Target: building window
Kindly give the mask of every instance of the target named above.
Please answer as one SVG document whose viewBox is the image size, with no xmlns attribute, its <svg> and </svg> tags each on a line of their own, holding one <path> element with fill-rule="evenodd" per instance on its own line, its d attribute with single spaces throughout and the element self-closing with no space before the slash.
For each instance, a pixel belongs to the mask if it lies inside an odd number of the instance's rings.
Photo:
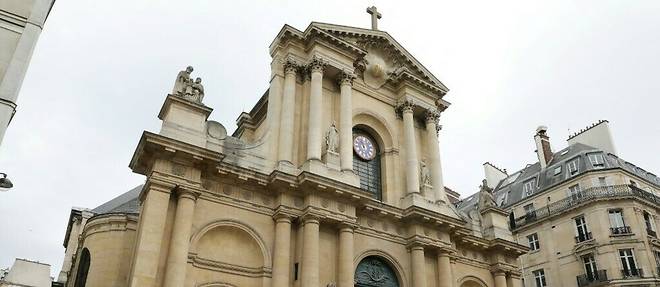
<svg viewBox="0 0 660 287">
<path fill-rule="evenodd" d="M 358 176 L 360 180 L 360 188 L 365 191 L 371 194 L 374 199 L 382 200 L 381 173 L 381 166 L 380 151 L 376 141 L 368 133 L 358 129 L 354 129 L 353 132 L 354 138 L 358 137 L 362 137 L 367 140 L 373 149 L 373 157 L 366 159 L 360 156 L 354 151 L 353 154 L 353 167 L 354 171 Z"/>
<path fill-rule="evenodd" d="M 591 282 L 596 281 L 596 279 L 598 279 L 596 262 L 594 257 L 593 254 L 588 254 L 581 257 L 584 265 L 585 272 L 587 279 Z"/>
<path fill-rule="evenodd" d="M 654 221 L 653 217 L 646 211 L 644 211 L 643 214 L 643 216 L 645 223 L 647 234 L 650 236 L 656 237 L 656 235 L 654 223 L 653 221 Z"/>
<path fill-rule="evenodd" d="M 532 178 L 532 179 L 525 181 L 523 185 L 523 193 L 526 195 L 524 196 L 529 196 L 533 194 L 534 190 L 535 182 L 535 178 Z"/>
<path fill-rule="evenodd" d="M 523 207 L 524 209 L 526 219 L 531 220 L 536 218 L 536 214 L 535 209 L 533 203 L 529 203 L 531 204 L 528 204 Z"/>
<path fill-rule="evenodd" d="M 554 174 L 555 176 L 561 174 L 562 167 L 560 166 L 556 166 L 558 167 L 554 168 Z"/>
<path fill-rule="evenodd" d="M 534 277 L 535 285 L 535 287 L 546 287 L 547 285 L 544 270 L 542 269 L 540 269 L 532 272 Z"/>
<path fill-rule="evenodd" d="M 74 286 L 77 287 L 85 287 L 91 260 L 89 251 L 87 248 L 83 248 L 80 259 L 78 263 L 78 268 L 76 273 L 76 277 Z"/>
<path fill-rule="evenodd" d="M 614 235 L 623 234 L 627 234 L 631 233 L 630 228 L 631 227 L 626 226 L 624 221 L 622 209 L 614 209 L 613 210 L 609 210 L 609 218 L 611 226 L 611 233 Z"/>
<path fill-rule="evenodd" d="M 498 198 L 496 202 L 498 206 L 502 206 L 506 203 L 508 196 L 509 193 L 507 191 L 506 193 L 502 193 Z"/>
<path fill-rule="evenodd" d="M 588 155 L 589 160 L 594 167 L 604 167 L 604 159 L 603 154 L 599 153 L 593 153 Z"/>
<path fill-rule="evenodd" d="M 579 184 L 574 184 L 576 185 L 573 185 L 568 188 L 569 196 L 574 200 L 581 198 L 582 195 L 581 190 Z"/>
<path fill-rule="evenodd" d="M 540 247 L 540 245 L 538 235 L 539 234 L 535 233 L 527 236 L 528 242 L 529 247 L 531 251 L 535 251 L 539 249 Z"/>
<path fill-rule="evenodd" d="M 641 270 L 637 269 L 635 260 L 632 249 L 620 249 L 619 252 L 622 269 L 622 274 L 624 278 L 635 277 L 641 277 Z"/>
<path fill-rule="evenodd" d="M 579 170 L 578 167 L 579 162 L 579 158 L 575 158 L 577 159 L 571 160 L 572 161 L 568 162 L 567 167 L 569 175 L 573 175 L 577 174 Z"/>
<path fill-rule="evenodd" d="M 580 243 L 581 242 L 592 239 L 591 231 L 589 233 L 588 228 L 584 216 L 579 216 L 574 219 L 575 220 L 576 232 L 576 242 Z"/>
</svg>

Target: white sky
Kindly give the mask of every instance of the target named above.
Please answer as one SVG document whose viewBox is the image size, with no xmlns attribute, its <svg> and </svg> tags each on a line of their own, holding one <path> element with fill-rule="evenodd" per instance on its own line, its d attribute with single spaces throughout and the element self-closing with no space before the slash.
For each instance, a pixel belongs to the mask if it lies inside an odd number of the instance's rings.
<svg viewBox="0 0 660 287">
<path fill-rule="evenodd" d="M 10 266 L 16 256 L 52 264 L 52 275 L 58 275 L 64 252 L 62 244 L 70 207 L 75 206 L 93 208 L 143 182 L 144 178 L 129 171 L 128 164 L 143 130 L 158 131 L 157 113 L 178 71 L 188 65 L 195 66 L 194 76 L 203 77 L 206 91 L 205 103 L 215 109 L 211 118 L 224 124 L 231 133 L 235 128 L 235 120 L 241 111 L 250 109 L 267 88 L 270 58 L 266 49 L 285 22 L 303 31 L 311 20 L 369 28 L 370 20 L 364 9 L 374 1 L 169 1 L 123 0 L 105 1 L 57 0 L 36 48 L 18 100 L 18 111 L 0 147 L 0 172 L 7 172 L 16 187 L 0 196 L 0 267 Z M 489 161 L 512 172 L 536 161 L 533 135 L 538 124 L 548 125 L 554 151 L 565 147 L 569 130 L 574 132 L 600 119 L 609 120 L 620 156 L 649 171 L 660 175 L 660 160 L 656 149 L 660 146 L 659 86 L 660 64 L 660 1 L 556 1 L 375 1 L 384 16 L 378 28 L 387 31 L 452 90 L 444 98 L 453 104 L 442 116 L 441 147 L 445 183 L 465 196 L 475 192 L 483 177 L 482 162 Z"/>
</svg>

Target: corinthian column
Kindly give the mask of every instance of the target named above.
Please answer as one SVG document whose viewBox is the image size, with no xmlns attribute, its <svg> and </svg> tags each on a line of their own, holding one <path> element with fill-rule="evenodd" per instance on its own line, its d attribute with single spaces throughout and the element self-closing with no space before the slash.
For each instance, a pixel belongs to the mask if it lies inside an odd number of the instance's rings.
<svg viewBox="0 0 660 287">
<path fill-rule="evenodd" d="M 290 249 L 291 227 L 291 217 L 283 215 L 279 215 L 275 217 L 276 224 L 275 229 L 275 238 L 273 255 L 272 284 L 273 287 L 285 287 L 289 286 L 290 262 Z"/>
<path fill-rule="evenodd" d="M 339 81 L 340 85 L 340 118 L 339 125 L 340 141 L 339 145 L 340 155 L 340 166 L 342 171 L 353 171 L 352 160 L 353 160 L 352 155 L 352 89 L 353 79 L 355 78 L 354 74 L 346 71 L 342 71 Z"/>
<path fill-rule="evenodd" d="M 339 230 L 339 235 L 338 278 L 338 287 L 354 287 L 354 268 L 353 259 L 354 237 L 354 231 L 352 226 L 348 225 L 342 225 Z"/>
<path fill-rule="evenodd" d="M 321 129 L 322 103 L 322 82 L 323 74 L 326 64 L 321 58 L 314 56 L 308 68 L 309 68 L 311 75 L 311 82 L 308 117 L 308 130 L 307 153 L 307 160 L 321 160 L 322 135 Z"/>
<path fill-rule="evenodd" d="M 408 194 L 419 193 L 419 166 L 417 154 L 417 149 L 415 139 L 415 133 L 413 113 L 413 105 L 412 101 L 406 100 L 397 107 L 401 111 L 403 120 L 404 144 L 406 152 L 406 190 Z"/>
<path fill-rule="evenodd" d="M 441 159 L 440 159 L 438 135 L 439 127 L 438 123 L 440 114 L 437 110 L 430 110 L 426 112 L 426 136 L 427 144 L 430 160 L 431 180 L 433 191 L 436 201 L 442 201 L 447 202 L 447 198 L 445 193 L 442 174 Z"/>
<path fill-rule="evenodd" d="M 423 246 L 415 246 L 411 248 L 412 273 L 412 286 L 419 287 L 426 287 L 426 276 L 425 265 L 424 250 Z"/>
<path fill-rule="evenodd" d="M 183 189 L 177 189 L 177 203 L 169 249 L 164 284 L 165 287 L 179 287 L 184 285 L 185 277 L 186 273 L 187 257 L 189 250 L 189 240 L 197 195 L 195 192 Z"/>
<path fill-rule="evenodd" d="M 314 217 L 308 216 L 303 218 L 303 237 L 302 272 L 301 280 L 302 282 L 301 287 L 319 287 L 319 281 L 319 220 Z"/>
<path fill-rule="evenodd" d="M 284 66 L 285 75 L 281 111 L 281 122 L 279 134 L 279 160 L 291 163 L 293 162 L 292 151 L 293 145 L 294 114 L 296 79 L 296 74 L 298 67 L 297 63 L 292 58 L 288 58 L 285 63 Z"/>
</svg>

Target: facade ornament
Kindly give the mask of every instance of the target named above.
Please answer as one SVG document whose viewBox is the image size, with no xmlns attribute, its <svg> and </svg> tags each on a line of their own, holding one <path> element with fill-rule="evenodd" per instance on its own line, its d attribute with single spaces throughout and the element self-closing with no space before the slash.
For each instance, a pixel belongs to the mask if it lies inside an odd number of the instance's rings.
<svg viewBox="0 0 660 287">
<path fill-rule="evenodd" d="M 299 67 L 299 66 L 296 60 L 292 57 L 287 57 L 287 58 L 284 62 L 284 70 L 285 74 L 290 73 L 296 73 Z"/>
<path fill-rule="evenodd" d="M 186 69 L 179 72 L 176 79 L 172 94 L 193 102 L 201 104 L 203 99 L 204 93 L 204 89 L 201 83 L 201 78 L 197 78 L 193 81 L 191 74 L 194 70 L 192 66 L 188 66 Z"/>
<path fill-rule="evenodd" d="M 363 75 L 363 74 L 367 67 L 369 63 L 365 58 L 360 58 L 356 60 L 353 65 L 355 70 L 358 74 Z"/>
<path fill-rule="evenodd" d="M 314 55 L 311 61 L 307 66 L 310 73 L 317 72 L 323 73 L 327 65 L 327 62 L 323 60 L 320 56 Z"/>
<path fill-rule="evenodd" d="M 404 113 L 408 112 L 412 112 L 415 106 L 413 101 L 409 99 L 405 99 L 405 100 L 401 102 L 395 107 L 395 111 L 397 114 L 397 116 L 401 118 L 403 114 Z"/>
<path fill-rule="evenodd" d="M 497 205 L 493 197 L 492 192 L 492 188 L 488 187 L 486 179 L 484 179 L 483 178 L 481 186 L 480 184 L 479 198 L 478 207 L 480 210 L 489 207 L 497 207 Z"/>
<path fill-rule="evenodd" d="M 329 153 L 337 153 L 339 137 L 339 135 L 338 131 L 334 122 L 333 122 L 331 126 L 329 128 L 326 135 L 326 151 Z"/>
<path fill-rule="evenodd" d="M 356 78 L 354 73 L 351 72 L 343 69 L 339 76 L 338 81 L 340 85 L 340 86 L 346 84 L 353 86 L 353 80 Z"/>
<path fill-rule="evenodd" d="M 420 185 L 423 186 L 430 186 L 431 184 L 431 179 L 430 172 L 425 159 L 420 160 Z"/>
</svg>

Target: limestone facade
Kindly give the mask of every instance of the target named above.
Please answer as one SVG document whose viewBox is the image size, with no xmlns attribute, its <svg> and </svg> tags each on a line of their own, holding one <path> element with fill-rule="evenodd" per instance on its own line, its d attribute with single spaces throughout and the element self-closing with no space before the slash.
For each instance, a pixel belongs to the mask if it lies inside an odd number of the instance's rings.
<svg viewBox="0 0 660 287">
<path fill-rule="evenodd" d="M 270 46 L 271 66 L 270 88 L 250 112 L 239 115 L 237 130 L 230 136 L 221 124 L 208 119 L 212 110 L 185 87 L 191 72 L 182 71 L 173 92 L 166 97 L 158 117 L 163 123 L 159 133 L 143 132 L 129 167 L 147 178 L 143 187 L 133 196 L 128 193 L 94 210 L 91 217 L 68 233 L 79 233 L 77 246 L 66 246 L 72 265 L 62 272 L 68 274 L 67 286 L 293 286 L 297 287 L 340 286 L 472 286 L 521 287 L 517 257 L 527 250 L 515 242 L 507 226 L 507 213 L 495 206 L 476 206 L 481 225 L 451 204 L 456 193 L 447 194 L 442 176 L 439 117 L 450 104 L 443 99 L 448 89 L 386 32 L 313 22 L 303 31 L 285 25 Z M 338 138 L 323 138 L 334 135 L 327 130 L 334 124 Z M 337 141 L 338 149 L 327 148 Z"/>
</svg>

